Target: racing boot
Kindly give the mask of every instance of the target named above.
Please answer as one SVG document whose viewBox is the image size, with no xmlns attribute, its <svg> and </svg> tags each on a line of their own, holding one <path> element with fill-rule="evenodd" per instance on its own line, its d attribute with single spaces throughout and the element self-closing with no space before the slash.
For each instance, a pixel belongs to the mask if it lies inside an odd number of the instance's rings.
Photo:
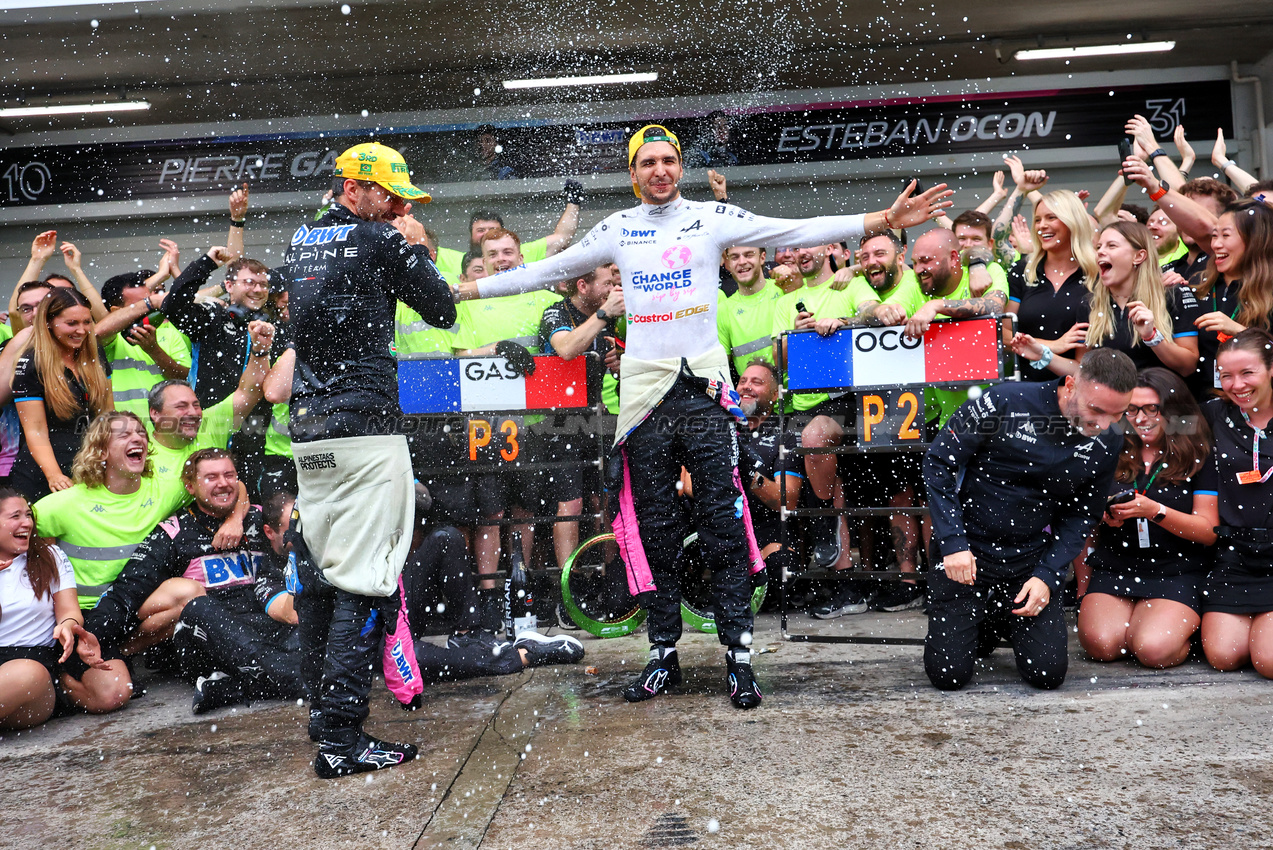
<svg viewBox="0 0 1273 850">
<path fill-rule="evenodd" d="M 762 700 L 762 694 L 755 680 L 752 666 L 750 662 L 751 653 L 745 649 L 729 649 L 726 654 L 728 682 L 730 689 L 730 699 L 735 706 L 742 709 L 749 709 L 759 706 Z"/>
<path fill-rule="evenodd" d="M 632 702 L 644 701 L 664 692 L 670 688 L 680 684 L 682 679 L 675 647 L 654 647 L 650 651 L 650 659 L 642 673 L 622 691 L 625 700 Z"/>
<path fill-rule="evenodd" d="M 327 779 L 388 768 L 413 760 L 417 754 L 417 748 L 413 745 L 386 742 L 375 738 L 360 730 L 353 745 L 347 747 L 335 742 L 325 740 L 320 743 L 319 751 L 314 763 L 315 772 L 321 778 Z"/>
</svg>

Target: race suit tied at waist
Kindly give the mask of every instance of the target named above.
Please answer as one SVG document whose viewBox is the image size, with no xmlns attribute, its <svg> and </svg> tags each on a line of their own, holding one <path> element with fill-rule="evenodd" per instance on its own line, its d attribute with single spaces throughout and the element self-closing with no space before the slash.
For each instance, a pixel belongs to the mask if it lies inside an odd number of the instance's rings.
<svg viewBox="0 0 1273 850">
<path fill-rule="evenodd" d="M 933 322 L 921 340 L 905 337 L 903 327 L 846 328 L 825 338 L 812 331 L 787 333 L 787 356 L 788 388 L 792 391 L 830 390 L 834 389 L 965 382 L 981 383 L 1000 379 L 999 325 L 995 316 L 950 322 Z"/>
<path fill-rule="evenodd" d="M 398 363 L 399 403 L 404 414 L 421 415 L 463 412 L 543 411 L 590 407 L 585 357 L 567 361 L 555 356 L 535 356 L 535 373 L 524 377 L 517 375 L 503 357 L 468 357 L 452 359 L 400 359 Z"/>
</svg>

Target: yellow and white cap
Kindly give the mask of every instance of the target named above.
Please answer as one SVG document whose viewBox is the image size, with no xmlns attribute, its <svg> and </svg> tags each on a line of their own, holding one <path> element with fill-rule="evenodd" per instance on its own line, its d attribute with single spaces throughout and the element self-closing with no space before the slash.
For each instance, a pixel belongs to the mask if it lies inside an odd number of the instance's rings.
<svg viewBox="0 0 1273 850">
<path fill-rule="evenodd" d="M 633 164 L 637 153 L 644 144 L 654 142 L 668 142 L 681 154 L 681 147 L 678 137 L 664 126 L 656 124 L 651 124 L 643 127 L 630 137 L 628 148 L 629 158 L 629 167 Z M 634 181 L 633 190 L 637 197 L 641 197 L 640 192 Z"/>
<path fill-rule="evenodd" d="M 400 152 L 376 142 L 357 145 L 346 150 L 337 157 L 333 176 L 375 182 L 393 194 L 404 199 L 426 203 L 431 202 L 431 196 L 411 183 L 407 165 Z"/>
</svg>

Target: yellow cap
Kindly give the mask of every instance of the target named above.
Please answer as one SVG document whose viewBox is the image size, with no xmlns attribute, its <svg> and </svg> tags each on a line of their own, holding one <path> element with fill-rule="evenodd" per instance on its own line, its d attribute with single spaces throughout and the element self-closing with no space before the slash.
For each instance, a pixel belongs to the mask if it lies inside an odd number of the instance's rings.
<svg viewBox="0 0 1273 850">
<path fill-rule="evenodd" d="M 431 201 L 431 196 L 413 185 L 410 180 L 407 164 L 399 152 L 380 143 L 372 142 L 357 145 L 346 150 L 335 160 L 334 176 L 351 179 L 375 182 L 393 194 L 404 199 L 427 203 Z"/>
<path fill-rule="evenodd" d="M 639 149 L 646 143 L 663 141 L 671 144 L 677 151 L 679 156 L 682 152 L 678 137 L 662 125 L 652 124 L 643 127 L 630 138 L 628 147 L 629 157 L 629 165 L 631 166 Z M 632 188 L 639 199 L 640 193 L 635 181 Z"/>
</svg>

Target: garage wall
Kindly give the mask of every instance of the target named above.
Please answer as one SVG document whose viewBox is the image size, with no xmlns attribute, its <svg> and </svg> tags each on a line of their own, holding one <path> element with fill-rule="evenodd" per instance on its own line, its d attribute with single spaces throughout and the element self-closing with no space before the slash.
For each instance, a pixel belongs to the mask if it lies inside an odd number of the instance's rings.
<svg viewBox="0 0 1273 850">
<path fill-rule="evenodd" d="M 72 240 L 85 254 L 89 277 L 99 282 L 116 273 L 155 266 L 160 237 L 172 238 L 181 245 L 186 263 L 211 245 L 224 243 L 229 220 L 224 197 L 181 200 L 181 208 L 150 203 L 142 215 L 127 203 L 21 209 L 0 226 L 0 292 L 6 300 L 26 264 L 31 238 L 42 229 L 57 228 L 60 239 Z M 967 154 L 962 155 L 737 168 L 729 171 L 731 201 L 763 214 L 791 217 L 881 209 L 891 202 L 907 177 L 916 176 L 931 184 L 944 178 L 957 191 L 955 211 L 974 207 L 990 190 L 990 172 L 1003 167 L 998 154 Z M 506 223 L 528 240 L 551 231 L 561 211 L 560 180 L 543 179 L 499 182 L 446 184 L 431 188 L 435 201 L 416 210 L 426 225 L 439 234 L 443 245 L 464 248 L 470 211 L 478 207 L 504 209 Z M 320 185 L 312 192 L 254 195 L 252 215 L 245 235 L 248 253 L 272 265 L 279 261 L 293 230 L 311 217 L 325 187 Z M 1099 147 L 1023 153 L 1030 166 L 1047 168 L 1055 188 L 1086 189 L 1098 197 L 1111 182 L 1117 153 Z M 598 175 L 584 180 L 590 196 L 582 217 L 580 234 L 614 210 L 631 206 L 634 200 L 626 175 Z M 1235 139 L 1229 153 L 1251 170 L 1258 162 L 1252 142 L 1258 138 L 1253 86 L 1233 86 Z M 1132 73 L 1075 75 L 1064 78 L 1068 86 L 1161 82 L 1165 79 L 1228 79 L 1230 68 L 1167 70 L 1153 75 Z M 687 198 L 711 199 L 704 172 L 688 171 L 681 187 Z M 1056 78 L 1018 78 L 1002 82 L 1014 89 L 1061 84 Z M 1203 158 L 1210 149 L 1203 127 L 1191 132 Z M 153 128 L 152 138 L 171 138 L 175 128 Z M 834 93 L 793 93 L 807 102 Z M 38 136 L 10 140 L 14 145 L 40 143 Z M 64 270 L 60 258 L 53 258 L 46 271 Z M 640 114 L 643 104 L 632 104 L 633 114 Z M 1202 162 L 1194 174 L 1207 173 Z"/>
</svg>

